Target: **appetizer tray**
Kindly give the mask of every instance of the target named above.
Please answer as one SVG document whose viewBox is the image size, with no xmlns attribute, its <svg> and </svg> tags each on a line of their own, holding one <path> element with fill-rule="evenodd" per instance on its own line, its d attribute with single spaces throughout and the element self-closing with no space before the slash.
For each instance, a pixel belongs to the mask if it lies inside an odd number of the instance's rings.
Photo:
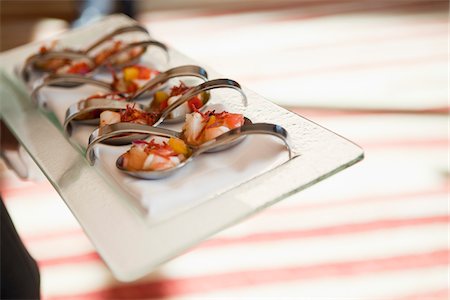
<svg viewBox="0 0 450 300">
<path fill-rule="evenodd" d="M 94 126 L 79 124 L 73 125 L 70 138 L 65 132 L 63 126 L 66 110 L 72 104 L 97 92 L 98 88 L 86 85 L 75 87 L 47 87 L 40 90 L 38 105 L 31 100 L 32 86 L 24 82 L 18 72 L 26 59 L 38 51 L 42 43 L 34 43 L 1 53 L 1 117 L 39 166 L 78 220 L 104 260 L 119 280 L 128 281 L 134 280 L 150 272 L 160 264 L 170 259 L 215 233 L 357 162 L 363 158 L 363 150 L 344 138 L 312 122 L 284 109 L 243 87 L 247 100 L 246 106 L 241 95 L 232 89 L 221 89 L 211 90 L 207 109 L 223 110 L 242 114 L 254 123 L 261 122 L 276 124 L 288 131 L 291 157 L 282 141 L 272 136 L 249 135 L 238 145 L 220 152 L 202 154 L 189 164 L 169 177 L 156 180 L 145 180 L 129 176 L 119 171 L 115 163 L 118 156 L 126 151 L 130 146 L 99 145 L 94 147 L 95 163 L 92 167 L 85 158 L 89 135 L 94 130 Z M 81 47 L 94 41 L 98 37 L 121 26 L 134 25 L 135 21 L 123 15 L 113 15 L 86 27 L 70 31 L 57 38 L 60 44 L 67 47 Z M 168 59 L 157 49 L 145 53 L 140 63 L 164 71 L 181 65 L 198 65 L 206 70 L 210 79 L 224 78 L 209 68 L 195 62 L 173 49 L 168 48 Z M 182 124 L 162 124 L 158 127 L 181 131 Z"/>
</svg>

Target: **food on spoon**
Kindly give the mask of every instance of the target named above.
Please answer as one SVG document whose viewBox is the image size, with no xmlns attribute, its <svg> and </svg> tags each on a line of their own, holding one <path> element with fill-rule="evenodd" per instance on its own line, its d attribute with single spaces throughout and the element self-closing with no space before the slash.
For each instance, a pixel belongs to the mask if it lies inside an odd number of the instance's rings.
<svg viewBox="0 0 450 300">
<path fill-rule="evenodd" d="M 137 109 L 133 105 L 128 105 L 126 109 L 118 112 L 110 111 L 104 111 L 100 113 L 100 127 L 113 124 L 120 122 L 128 122 L 132 123 L 148 125 L 152 125 L 156 122 L 157 118 L 157 114 L 151 112 L 147 112 Z"/>
<path fill-rule="evenodd" d="M 87 59 L 79 59 L 75 60 L 68 58 L 50 58 L 43 60 L 39 60 L 35 62 L 34 66 L 45 71 L 58 74 L 75 74 L 84 75 L 92 71 L 94 67 L 91 62 Z M 50 52 L 58 50 L 75 53 L 80 53 L 79 51 L 68 49 L 57 49 L 57 41 L 53 41 L 49 46 L 42 45 L 38 53 L 41 55 L 45 55 Z"/>
<path fill-rule="evenodd" d="M 153 139 L 149 142 L 138 140 L 140 141 L 134 141 L 132 147 L 123 156 L 123 168 L 130 171 L 157 171 L 169 169 L 174 167 L 185 161 L 188 156 L 188 149 L 182 140 L 172 137 L 167 142 L 165 141 L 158 143 Z"/>
<path fill-rule="evenodd" d="M 191 145 L 199 145 L 211 140 L 224 133 L 232 129 L 240 127 L 244 124 L 244 116 L 241 114 L 237 114 L 226 112 L 216 113 L 213 111 L 209 111 L 204 113 L 196 112 L 186 115 L 186 121 L 183 127 L 183 135 L 186 142 Z"/>
<path fill-rule="evenodd" d="M 88 101 L 94 99 L 103 99 L 119 101 L 125 101 L 125 98 L 121 96 L 116 93 L 97 93 L 81 101 Z M 90 111 L 78 116 L 75 120 L 79 120 L 77 121 L 84 120 L 95 119 L 99 118 L 101 114 L 104 111 L 101 109 L 97 109 Z"/>
<path fill-rule="evenodd" d="M 75 60 L 75 61 L 69 58 L 51 58 L 37 61 L 34 65 L 37 68 L 48 72 L 60 74 L 77 74 L 84 75 L 93 70 L 94 67 L 103 64 L 109 58 L 127 46 L 127 44 L 119 40 L 111 42 L 96 54 L 93 59 L 94 59 L 95 66 L 91 65 L 87 59 Z M 135 60 L 145 52 L 145 47 L 139 46 L 130 49 L 120 54 L 108 63 L 111 65 L 121 65 Z M 57 45 L 57 41 L 53 41 L 49 46 L 44 45 L 40 47 L 39 52 L 40 55 L 44 55 L 50 52 L 61 50 L 69 52 L 78 53 L 82 54 L 82 52 L 68 48 L 62 48 L 58 49 Z"/>
<path fill-rule="evenodd" d="M 151 110 L 155 112 L 160 112 L 175 102 L 184 94 L 189 91 L 193 87 L 188 87 L 184 82 L 180 81 L 180 84 L 172 87 L 169 93 L 163 91 L 159 91 L 154 94 L 154 98 L 151 104 Z M 202 107 L 208 100 L 209 94 L 204 92 L 193 97 L 179 106 L 170 113 L 169 118 L 174 118 L 181 117 L 191 112 L 196 111 Z"/>
<path fill-rule="evenodd" d="M 44 70 L 48 72 L 55 72 L 60 68 L 71 63 L 71 59 L 65 58 L 48 58 L 50 59 L 43 60 L 39 60 L 34 63 L 34 66 L 39 69 Z M 40 55 L 44 55 L 51 51 L 55 49 L 57 42 L 56 40 L 53 40 L 49 46 L 44 46 L 46 45 L 41 46 L 39 52 Z"/>
<path fill-rule="evenodd" d="M 103 99 L 121 101 L 125 101 L 126 99 L 118 93 L 116 92 L 111 92 L 109 93 L 97 93 L 93 95 L 90 96 L 83 101 L 85 101 L 93 99 Z"/>
<path fill-rule="evenodd" d="M 59 68 L 54 72 L 57 74 L 74 74 L 85 75 L 92 71 L 93 67 L 87 59 L 78 59 L 80 60 L 75 60 L 71 61 L 63 66 Z"/>
<path fill-rule="evenodd" d="M 102 64 L 109 58 L 114 55 L 128 45 L 119 40 L 115 40 L 117 41 L 112 41 L 112 45 L 110 45 L 104 48 L 94 57 L 94 62 L 98 65 Z M 129 50 L 118 55 L 114 60 L 110 62 L 113 65 L 120 64 L 124 64 L 132 61 L 142 55 L 145 51 L 145 47 L 137 46 L 139 47 L 134 47 Z"/>
<path fill-rule="evenodd" d="M 114 70 L 111 70 L 112 75 L 113 79 L 111 86 L 113 90 L 125 93 L 135 93 L 144 83 L 153 78 L 160 72 L 140 65 L 132 65 L 132 66 L 123 67 L 121 76 L 118 76 Z"/>
<path fill-rule="evenodd" d="M 121 117 L 120 113 L 111 111 L 104 111 L 100 113 L 100 127 L 101 127 L 112 124 L 118 123 L 121 121 Z"/>
</svg>

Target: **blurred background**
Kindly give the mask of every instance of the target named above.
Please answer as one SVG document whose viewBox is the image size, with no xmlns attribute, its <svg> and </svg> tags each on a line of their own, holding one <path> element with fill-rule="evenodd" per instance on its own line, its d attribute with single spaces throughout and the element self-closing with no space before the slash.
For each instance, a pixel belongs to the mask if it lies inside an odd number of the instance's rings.
<svg viewBox="0 0 450 300">
<path fill-rule="evenodd" d="M 115 280 L 57 193 L 37 170 L 29 173 L 29 178 L 21 179 L 2 162 L 0 166 L 1 195 L 26 245 L 39 264 L 42 276 L 42 298 L 47 299 L 131 299 L 135 298 L 186 299 L 258 298 L 321 299 L 448 299 L 449 227 L 448 205 L 449 187 L 448 1 L 417 1 L 409 0 L 375 1 L 304 0 L 292 1 L 255 0 L 118 1 L 57 1 L 13 1 L 1 0 L 1 52 L 25 43 L 54 37 L 66 30 L 91 22 L 105 14 L 125 12 L 147 26 L 153 36 L 228 77 L 233 78 L 271 100 L 357 143 L 365 149 L 366 157 L 363 162 L 285 200 L 252 218 L 217 235 L 137 282 L 125 284 Z"/>
</svg>

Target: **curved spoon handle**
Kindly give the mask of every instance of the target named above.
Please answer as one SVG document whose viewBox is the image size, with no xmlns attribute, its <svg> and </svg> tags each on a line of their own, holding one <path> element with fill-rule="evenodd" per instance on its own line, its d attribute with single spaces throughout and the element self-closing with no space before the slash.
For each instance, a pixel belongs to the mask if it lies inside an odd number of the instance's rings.
<svg viewBox="0 0 450 300">
<path fill-rule="evenodd" d="M 148 30 L 144 27 L 140 25 L 136 24 L 134 25 L 121 27 L 111 32 L 95 42 L 84 50 L 83 53 L 88 54 L 88 53 L 102 44 L 107 41 L 110 40 L 116 36 L 119 35 L 130 32 L 143 32 L 149 34 Z"/>
<path fill-rule="evenodd" d="M 86 158 L 91 165 L 94 165 L 95 159 L 94 147 L 95 145 L 111 138 L 113 138 L 123 134 L 136 133 L 140 133 L 159 136 L 166 137 L 175 137 L 179 138 L 180 134 L 179 132 L 163 128 L 157 128 L 152 126 L 125 122 L 120 122 L 122 123 L 117 123 L 98 128 L 92 132 L 89 138 L 89 142 L 88 146 L 86 150 Z"/>
<path fill-rule="evenodd" d="M 89 84 L 93 85 L 112 91 L 111 85 L 110 83 L 88 77 L 85 77 L 81 75 L 73 74 L 51 74 L 38 81 L 32 91 L 31 96 L 32 102 L 36 105 L 38 104 L 39 92 L 42 88 L 56 84 Z"/>
<path fill-rule="evenodd" d="M 140 110 L 145 111 L 146 107 L 143 105 L 138 103 L 134 103 L 130 104 L 129 102 L 108 99 L 98 98 L 92 98 L 94 99 L 83 100 L 70 106 L 67 110 L 65 120 L 63 126 L 64 130 L 67 135 L 71 136 L 71 122 L 79 118 L 84 115 L 96 110 L 122 110 L 126 109 L 130 105 L 134 105 L 135 108 Z"/>
<path fill-rule="evenodd" d="M 245 125 L 231 130 L 222 134 L 216 138 L 205 143 L 201 145 L 193 151 L 192 156 L 195 156 L 223 145 L 235 141 L 239 137 L 246 135 L 261 134 L 273 135 L 281 139 L 284 143 L 286 147 L 289 152 L 289 159 L 293 158 L 292 157 L 292 148 L 290 144 L 288 133 L 286 129 L 279 125 L 267 123 L 252 123 L 254 124 Z"/>
<path fill-rule="evenodd" d="M 161 116 L 158 121 L 154 125 L 154 127 L 158 125 L 166 119 L 172 111 L 185 102 L 186 102 L 197 95 L 201 93 L 212 89 L 223 88 L 230 88 L 236 90 L 241 94 L 244 105 L 247 106 L 247 98 L 241 87 L 239 83 L 231 79 L 215 79 L 203 83 L 191 89 L 184 94 L 176 101 L 170 105 L 161 112 Z"/>
<path fill-rule="evenodd" d="M 154 46 L 158 47 L 163 50 L 166 56 L 166 60 L 169 61 L 169 50 L 167 46 L 161 42 L 154 40 L 145 40 L 147 41 L 142 41 L 138 42 L 130 43 L 125 46 L 117 52 L 110 56 L 97 66 L 104 66 L 109 64 L 114 65 L 114 59 L 130 50 L 138 47 L 142 47 L 146 49 L 150 46 Z M 120 63 L 119 66 L 121 65 Z"/>
<path fill-rule="evenodd" d="M 42 54 L 38 53 L 27 58 L 22 68 L 21 72 L 21 76 L 25 82 L 28 82 L 30 77 L 29 72 L 30 67 L 37 62 L 42 60 L 43 61 L 54 58 L 64 58 L 73 60 L 80 59 L 86 59 L 90 61 L 91 65 L 95 65 L 94 61 L 90 57 L 83 53 L 79 52 L 66 50 L 67 51 L 50 51 L 46 53 Z"/>
<path fill-rule="evenodd" d="M 130 100 L 137 98 L 145 92 L 153 89 L 172 78 L 181 77 L 186 77 L 190 76 L 199 78 L 205 81 L 209 78 L 206 70 L 199 66 L 193 65 L 182 65 L 184 66 L 179 66 L 168 70 L 159 74 L 145 84 L 136 91 L 130 98 Z"/>
</svg>

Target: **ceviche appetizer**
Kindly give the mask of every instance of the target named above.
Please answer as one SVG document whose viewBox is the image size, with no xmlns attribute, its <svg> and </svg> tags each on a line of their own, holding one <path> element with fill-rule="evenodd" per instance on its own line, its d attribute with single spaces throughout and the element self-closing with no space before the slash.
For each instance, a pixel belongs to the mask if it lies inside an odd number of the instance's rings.
<svg viewBox="0 0 450 300">
<path fill-rule="evenodd" d="M 42 70 L 49 72 L 56 72 L 58 69 L 71 63 L 71 59 L 67 58 L 52 58 L 50 59 L 37 61 L 35 64 L 35 67 Z M 52 41 L 50 45 L 48 46 L 44 46 L 46 45 L 41 46 L 38 53 L 41 55 L 44 55 L 51 51 L 55 50 L 56 45 L 58 41 Z M 64 49 L 64 50 L 68 51 L 72 51 L 69 49 Z"/>
<path fill-rule="evenodd" d="M 144 83 L 153 78 L 161 72 L 151 69 L 141 65 L 133 65 L 122 68 L 123 69 L 119 77 L 113 69 L 111 69 L 113 80 L 111 86 L 112 90 L 124 93 L 128 93 L 131 94 L 136 92 Z"/>
<path fill-rule="evenodd" d="M 189 155 L 189 149 L 185 143 L 181 140 L 173 137 L 165 141 L 158 143 L 153 139 L 149 142 L 143 141 L 142 140 L 134 141 L 132 146 L 123 156 L 122 167 L 129 171 L 156 171 L 169 169 L 174 167 L 186 160 Z"/>
<path fill-rule="evenodd" d="M 209 111 L 202 113 L 197 111 L 190 114 L 186 115 L 186 121 L 183 127 L 183 135 L 186 142 L 191 145 L 200 145 L 219 136 L 220 135 L 232 129 L 240 127 L 244 124 L 244 115 L 226 112 L 217 113 L 214 111 Z"/>
<path fill-rule="evenodd" d="M 92 71 L 96 66 L 87 58 L 74 59 L 66 58 L 50 58 L 45 60 L 39 60 L 34 63 L 34 66 L 39 69 L 43 70 L 47 72 L 59 74 L 75 74 L 84 75 Z M 49 46 L 41 46 L 38 54 L 43 55 L 55 50 L 57 42 L 53 41 Z M 66 49 L 58 49 L 68 52 L 77 53 L 81 52 L 77 51 L 65 48 Z"/>
<path fill-rule="evenodd" d="M 77 74 L 84 75 L 90 72 L 99 66 L 106 63 L 107 59 L 121 51 L 127 44 L 121 41 L 112 41 L 105 47 L 104 47 L 93 56 L 92 60 L 87 56 L 83 52 L 66 48 L 62 49 L 57 49 L 57 42 L 55 41 L 48 46 L 42 46 L 39 51 L 39 55 L 44 55 L 50 52 L 60 50 L 67 52 L 77 53 L 86 56 L 86 58 L 74 60 L 69 58 L 51 58 L 43 60 L 39 60 L 33 64 L 36 68 L 47 72 L 59 74 Z M 120 54 L 111 61 L 107 62 L 112 66 L 121 65 L 133 62 L 145 52 L 145 47 L 140 46 L 136 46 Z"/>
<path fill-rule="evenodd" d="M 100 127 L 117 123 L 122 122 L 127 122 L 146 125 L 152 125 L 157 121 L 158 115 L 152 112 L 146 112 L 138 109 L 133 106 L 135 105 L 128 105 L 126 109 L 118 112 L 112 111 L 107 110 L 100 113 L 99 118 L 100 116 Z"/>
<path fill-rule="evenodd" d="M 77 60 L 73 60 L 55 70 L 54 73 L 59 74 L 72 74 L 85 75 L 91 72 L 91 71 L 96 67 L 92 65 L 88 59 L 81 59 Z"/>
<path fill-rule="evenodd" d="M 110 93 L 98 93 L 91 96 L 81 101 L 88 101 L 92 99 L 102 99 L 120 101 L 125 101 L 126 99 L 118 94 L 117 92 L 114 92 Z M 83 120 L 98 119 L 103 111 L 103 110 L 99 109 L 95 110 L 89 111 L 78 116 L 75 120 L 79 121 Z"/>
<path fill-rule="evenodd" d="M 150 106 L 151 111 L 157 112 L 159 113 L 179 99 L 180 97 L 192 88 L 187 86 L 184 82 L 180 81 L 180 84 L 171 88 L 169 92 L 163 91 L 159 91 L 154 94 L 153 100 Z M 187 114 L 197 110 L 204 106 L 209 99 L 209 93 L 203 92 L 196 96 L 195 96 L 172 111 L 169 117 L 172 118 L 184 117 Z"/>
<path fill-rule="evenodd" d="M 105 47 L 98 53 L 94 57 L 94 62 L 98 65 L 103 64 L 106 60 L 120 51 L 128 45 L 120 40 L 114 40 Z M 113 65 L 121 65 L 132 61 L 138 58 L 145 52 L 146 48 L 141 46 L 131 48 L 130 50 L 124 52 L 117 56 L 114 60 L 110 62 Z"/>
</svg>

